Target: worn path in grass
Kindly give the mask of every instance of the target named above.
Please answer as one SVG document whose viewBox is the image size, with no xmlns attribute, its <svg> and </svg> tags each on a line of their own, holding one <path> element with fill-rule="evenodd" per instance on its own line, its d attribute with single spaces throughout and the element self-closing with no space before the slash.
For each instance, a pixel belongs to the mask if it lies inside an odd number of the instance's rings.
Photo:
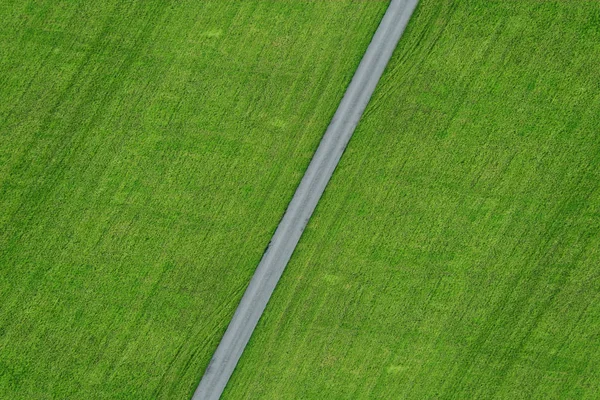
<svg viewBox="0 0 600 400">
<path fill-rule="evenodd" d="M 193 399 L 218 399 L 225 387 L 254 330 L 303 232 L 353 133 L 400 38 L 417 3 L 417 0 L 393 0 L 390 5 L 361 62 L 352 81 L 315 154 L 253 277 L 194 395 Z"/>
</svg>

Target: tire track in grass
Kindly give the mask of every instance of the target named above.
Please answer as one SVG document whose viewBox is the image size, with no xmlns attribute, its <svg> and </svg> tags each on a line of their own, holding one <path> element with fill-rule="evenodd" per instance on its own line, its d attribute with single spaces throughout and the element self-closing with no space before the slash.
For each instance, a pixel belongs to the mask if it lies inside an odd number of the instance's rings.
<svg viewBox="0 0 600 400">
<path fill-rule="evenodd" d="M 88 120 L 81 129 L 86 133 L 78 136 L 81 131 L 76 128 L 78 120 L 72 118 L 67 122 L 69 129 L 64 130 L 70 133 L 59 138 L 52 151 L 45 152 L 48 159 L 45 163 L 47 166 L 39 176 L 36 183 L 27 195 L 27 199 L 21 203 L 18 209 L 13 212 L 12 218 L 7 221 L 6 226 L 20 225 L 24 231 L 33 218 L 34 213 L 28 212 L 28 207 L 34 210 L 41 206 L 52 193 L 56 183 L 64 175 L 65 169 L 71 159 L 77 154 L 76 147 L 81 144 L 98 119 L 102 116 L 107 104 L 111 102 L 121 82 L 119 78 L 124 76 L 129 70 L 143 49 L 142 45 L 155 28 L 157 19 L 162 15 L 166 8 L 165 4 L 158 4 L 162 9 L 153 8 L 151 16 L 139 32 L 128 54 L 118 67 L 117 71 L 112 73 L 102 69 L 97 72 L 91 71 L 94 75 L 109 80 L 108 86 L 99 100 L 98 104 L 88 114 L 83 110 L 90 102 L 82 101 L 73 115 L 77 117 L 81 115 L 87 116 Z M 53 129 L 53 123 L 59 110 L 74 92 L 87 74 L 91 60 L 103 53 L 110 41 L 106 39 L 111 29 L 115 25 L 112 17 L 108 17 L 104 26 L 97 35 L 96 39 L 67 85 L 45 117 L 40 127 L 37 131 L 37 136 L 46 134 Z M 28 165 L 27 155 L 31 153 L 37 141 L 33 139 L 17 165 L 8 175 L 13 176 L 20 176 L 18 172 L 33 167 Z M 6 254 L 20 238 L 20 234 L 10 234 L 13 240 L 3 246 Z M 90 87 L 84 92 L 84 96 L 95 93 L 94 87 Z M 8 186 L 5 186 L 0 196 L 4 195 Z M 23 214 L 29 214 L 29 219 Z M 5 230 L 5 235 L 11 233 Z"/>
<path fill-rule="evenodd" d="M 572 183 L 569 196 L 557 208 L 544 226 L 539 231 L 544 233 L 546 239 L 544 245 L 529 254 L 524 265 L 535 265 L 530 269 L 524 269 L 516 275 L 511 284 L 511 289 L 504 294 L 487 318 L 482 330 L 471 345 L 465 352 L 450 382 L 451 391 L 459 393 L 468 392 L 466 379 L 477 364 L 473 361 L 497 331 L 504 317 L 525 315 L 531 299 L 536 293 L 538 288 L 544 284 L 543 273 L 544 269 L 557 257 L 556 253 L 568 248 L 562 235 L 565 228 L 564 221 L 569 213 L 572 203 L 590 197 L 596 188 L 589 189 L 591 185 L 583 185 L 586 181 L 587 176 L 583 176 L 577 181 Z M 495 377 L 496 386 L 492 386 L 497 391 L 511 368 L 515 363 L 543 316 L 562 289 L 573 271 L 566 269 L 559 274 L 557 279 L 559 283 L 544 299 L 543 304 L 528 321 L 521 338 L 517 341 L 517 346 L 510 349 L 495 349 L 494 351 L 508 352 L 505 362 L 499 367 Z M 585 247 L 573 257 L 571 265 L 578 265 L 577 261 L 583 256 Z M 532 289 L 523 291 L 524 284 Z M 588 237 L 585 243 L 589 243 L 591 238 Z M 518 331 L 509 334 L 522 334 Z M 598 162 L 594 160 L 592 164 Z"/>
</svg>

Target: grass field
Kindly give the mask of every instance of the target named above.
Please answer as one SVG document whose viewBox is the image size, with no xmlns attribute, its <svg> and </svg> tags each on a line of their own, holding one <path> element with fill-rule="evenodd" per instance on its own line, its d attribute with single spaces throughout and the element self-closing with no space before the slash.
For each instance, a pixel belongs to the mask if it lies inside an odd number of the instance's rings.
<svg viewBox="0 0 600 400">
<path fill-rule="evenodd" d="M 444 1 L 422 0 L 372 101 L 292 259 L 226 391 L 224 398 L 301 399 L 450 399 L 599 398 L 600 391 L 600 3 L 588 1 Z"/>
<path fill-rule="evenodd" d="M 260 258 L 388 3 L 383 1 L 186 1 L 8 1 L 0 4 L 0 270 L 0 399 L 190 398 Z"/>
</svg>

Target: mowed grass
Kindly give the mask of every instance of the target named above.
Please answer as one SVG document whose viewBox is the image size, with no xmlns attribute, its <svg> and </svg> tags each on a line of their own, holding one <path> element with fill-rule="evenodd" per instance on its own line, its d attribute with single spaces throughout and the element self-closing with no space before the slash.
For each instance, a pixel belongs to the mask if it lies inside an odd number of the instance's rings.
<svg viewBox="0 0 600 400">
<path fill-rule="evenodd" d="M 0 5 L 0 306 L 0 399 L 190 398 L 246 286 L 387 6 L 386 1 L 271 1 L 267 0 L 137 1 L 6 1 Z"/>
<path fill-rule="evenodd" d="M 492 399 L 598 399 L 600 392 L 600 3 L 587 1 L 446 1 L 422 0 L 372 101 L 292 259 L 228 387 L 225 398 L 301 399 Z"/>
</svg>

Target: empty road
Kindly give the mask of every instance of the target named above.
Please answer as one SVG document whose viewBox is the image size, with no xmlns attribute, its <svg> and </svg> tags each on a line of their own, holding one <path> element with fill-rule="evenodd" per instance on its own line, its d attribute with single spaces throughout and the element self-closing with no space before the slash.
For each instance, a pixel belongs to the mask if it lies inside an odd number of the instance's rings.
<svg viewBox="0 0 600 400">
<path fill-rule="evenodd" d="M 305 228 L 335 169 L 380 79 L 415 8 L 418 0 L 392 0 L 341 102 L 308 167 L 306 172 L 273 236 L 225 333 L 208 366 L 194 395 L 192 400 L 215 400 L 219 399 L 244 350 Z"/>
</svg>

